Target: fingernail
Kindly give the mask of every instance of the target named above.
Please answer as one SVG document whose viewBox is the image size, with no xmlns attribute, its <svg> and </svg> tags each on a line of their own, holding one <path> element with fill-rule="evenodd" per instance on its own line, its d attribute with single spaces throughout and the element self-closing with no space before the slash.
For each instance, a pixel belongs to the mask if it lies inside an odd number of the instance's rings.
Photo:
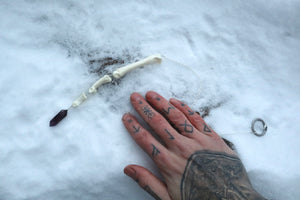
<svg viewBox="0 0 300 200">
<path fill-rule="evenodd" d="M 170 98 L 169 101 L 170 102 L 176 104 L 181 103 L 181 104 L 183 103 L 178 100 L 174 98 Z"/>
<path fill-rule="evenodd" d="M 178 101 L 174 98 L 170 98 L 169 101 L 171 102 L 174 101 L 172 102 L 176 102 Z"/>
<path fill-rule="evenodd" d="M 122 120 L 124 121 L 128 121 L 129 119 L 130 118 L 128 113 L 127 113 L 123 115 Z"/>
<path fill-rule="evenodd" d="M 147 99 L 151 100 L 158 97 L 158 95 L 154 92 L 151 91 L 147 93 L 146 96 Z"/>
<path fill-rule="evenodd" d="M 131 100 L 134 101 L 140 101 L 141 99 L 140 95 L 137 93 L 133 93 L 131 96 Z"/>
<path fill-rule="evenodd" d="M 124 173 L 128 176 L 134 179 L 136 177 L 134 177 L 136 172 L 133 168 L 129 167 L 127 167 L 124 169 Z"/>
</svg>

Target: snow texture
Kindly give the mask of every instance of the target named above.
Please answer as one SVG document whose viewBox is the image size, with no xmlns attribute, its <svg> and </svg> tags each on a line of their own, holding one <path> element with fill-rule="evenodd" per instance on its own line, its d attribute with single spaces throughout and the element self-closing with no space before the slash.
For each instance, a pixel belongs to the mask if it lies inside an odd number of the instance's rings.
<svg viewBox="0 0 300 200">
<path fill-rule="evenodd" d="M 147 167 L 159 176 L 158 170 L 149 157 L 136 145 L 122 125 L 121 117 L 124 112 L 134 112 L 129 101 L 130 94 L 135 91 L 144 95 L 148 90 L 155 90 L 167 98 L 176 97 L 187 102 L 195 111 L 211 110 L 205 119 L 216 131 L 234 143 L 256 189 L 269 199 L 300 199 L 300 138 L 299 134 L 300 126 L 299 116 L 300 106 L 300 0 L 243 1 L 239 0 L 223 1 L 213 0 L 195 1 L 156 1 L 96 1 L 10 0 L 0 2 L 0 91 L 2 95 L 0 99 L 0 200 L 71 199 L 91 200 L 98 199 L 153 199 L 122 173 L 127 164 L 135 163 Z M 61 109 L 66 109 L 76 97 L 102 75 L 124 65 L 156 53 L 160 53 L 192 68 L 196 73 L 185 67 L 166 59 L 160 64 L 150 65 L 127 74 L 118 84 L 105 86 L 78 108 L 70 110 L 67 118 L 54 128 L 48 127 L 49 120 Z M 259 138 L 250 133 L 250 122 L 257 117 L 263 118 L 268 126 L 267 135 Z"/>
</svg>

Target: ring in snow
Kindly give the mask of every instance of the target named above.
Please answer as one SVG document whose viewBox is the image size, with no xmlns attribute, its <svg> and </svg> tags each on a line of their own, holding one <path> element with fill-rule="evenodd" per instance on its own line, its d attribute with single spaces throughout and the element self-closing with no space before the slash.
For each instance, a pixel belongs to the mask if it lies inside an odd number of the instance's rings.
<svg viewBox="0 0 300 200">
<path fill-rule="evenodd" d="M 257 136 L 258 136 L 260 137 L 265 135 L 267 131 L 267 126 L 263 120 L 259 118 L 255 118 L 252 122 L 251 127 L 252 132 Z M 257 122 L 261 122 L 263 126 L 262 132 L 260 133 L 258 133 L 255 129 L 255 125 Z"/>
</svg>

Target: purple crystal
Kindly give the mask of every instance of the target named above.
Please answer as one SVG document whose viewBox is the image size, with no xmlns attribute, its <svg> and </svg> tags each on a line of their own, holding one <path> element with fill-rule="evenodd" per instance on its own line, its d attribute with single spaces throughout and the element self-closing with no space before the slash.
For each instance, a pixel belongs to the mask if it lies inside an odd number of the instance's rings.
<svg viewBox="0 0 300 200">
<path fill-rule="evenodd" d="M 55 126 L 63 119 L 67 116 L 68 110 L 61 110 L 60 112 L 51 119 L 49 124 L 50 126 L 51 128 L 51 126 Z"/>
</svg>

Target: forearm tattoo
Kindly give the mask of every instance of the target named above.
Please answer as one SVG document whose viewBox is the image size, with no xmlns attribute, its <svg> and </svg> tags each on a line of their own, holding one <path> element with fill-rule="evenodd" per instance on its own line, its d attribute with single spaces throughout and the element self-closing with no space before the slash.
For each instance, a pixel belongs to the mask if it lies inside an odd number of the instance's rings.
<svg viewBox="0 0 300 200">
<path fill-rule="evenodd" d="M 205 199 L 220 200 L 218 199 L 227 200 L 263 200 L 264 198 L 259 195 L 252 187 L 247 175 L 246 171 L 242 163 L 238 157 L 224 153 L 209 151 L 199 151 L 193 154 L 192 154 L 187 163 L 181 182 L 181 200 L 196 200 Z"/>
</svg>

